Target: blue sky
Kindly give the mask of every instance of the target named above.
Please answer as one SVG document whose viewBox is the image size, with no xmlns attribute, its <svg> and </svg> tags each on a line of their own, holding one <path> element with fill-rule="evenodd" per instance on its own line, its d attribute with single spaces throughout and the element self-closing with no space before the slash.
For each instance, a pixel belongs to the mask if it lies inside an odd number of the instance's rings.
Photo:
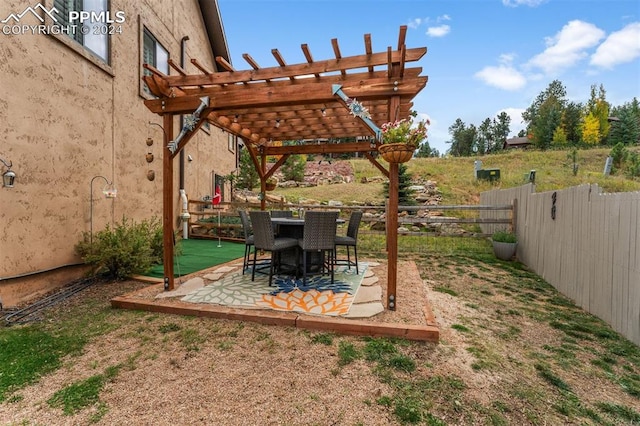
<svg viewBox="0 0 640 426">
<path fill-rule="evenodd" d="M 591 85 L 604 86 L 607 99 L 612 105 L 620 105 L 640 97 L 640 2 L 636 0 L 340 0 L 218 0 L 233 65 L 238 71 L 250 68 L 241 55 L 249 53 L 261 67 L 278 66 L 270 50 L 277 48 L 288 64 L 306 63 L 300 45 L 307 43 L 315 60 L 335 58 L 330 39 L 338 38 L 342 56 L 364 54 L 364 34 L 371 34 L 374 52 L 385 51 L 388 46 L 396 47 L 400 25 L 408 25 L 407 48 L 427 46 L 427 54 L 417 64 L 429 78 L 427 85 L 414 100 L 414 108 L 421 116 L 430 118 L 429 143 L 442 154 L 449 148 L 449 127 L 459 118 L 468 125 L 480 125 L 485 118 L 493 118 L 503 110 L 511 116 L 511 137 L 523 128 L 521 113 L 554 80 L 560 80 L 566 88 L 568 100 L 585 103 L 589 98 Z"/>
</svg>

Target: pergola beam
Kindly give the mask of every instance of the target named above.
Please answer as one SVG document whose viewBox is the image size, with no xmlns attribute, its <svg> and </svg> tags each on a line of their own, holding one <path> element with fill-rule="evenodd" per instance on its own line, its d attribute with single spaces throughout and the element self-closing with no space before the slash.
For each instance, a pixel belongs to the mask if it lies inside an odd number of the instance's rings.
<svg viewBox="0 0 640 426">
<path fill-rule="evenodd" d="M 300 154 L 328 154 L 357 153 L 376 151 L 376 144 L 368 142 L 342 142 L 340 143 L 325 143 L 298 145 L 272 146 L 263 146 L 263 152 L 267 155 Z"/>
<path fill-rule="evenodd" d="M 400 63 L 403 54 L 398 51 L 392 51 L 390 59 L 386 52 L 369 54 L 319 61 L 275 67 L 270 67 L 251 70 L 237 71 L 229 64 L 226 72 L 215 73 L 208 75 L 167 76 L 166 81 L 170 87 L 201 86 L 211 85 L 232 84 L 242 82 L 249 82 L 287 78 L 318 74 L 323 74 L 339 72 L 343 70 L 368 68 L 376 66 L 387 65 L 389 60 L 393 63 Z M 404 61 L 409 62 L 418 61 L 427 51 L 426 47 L 407 49 Z M 217 58 L 217 63 L 226 62 L 221 58 Z"/>
<path fill-rule="evenodd" d="M 331 89 L 331 85 L 325 82 L 319 83 L 301 81 L 275 88 L 262 86 L 258 87 L 239 85 L 199 89 L 186 96 L 164 99 L 146 100 L 145 103 L 152 112 L 159 114 L 168 113 L 186 113 L 193 104 L 194 100 L 206 95 L 212 97 L 212 106 L 214 110 L 236 108 L 247 108 L 263 106 L 267 103 L 274 106 L 280 106 L 285 105 L 293 107 L 310 103 L 335 102 Z M 420 78 L 405 82 L 398 82 L 376 79 L 364 82 L 344 82 L 343 90 L 348 96 L 357 98 L 362 101 L 383 99 L 393 96 L 410 96 L 420 91 L 426 84 L 426 78 Z"/>
</svg>

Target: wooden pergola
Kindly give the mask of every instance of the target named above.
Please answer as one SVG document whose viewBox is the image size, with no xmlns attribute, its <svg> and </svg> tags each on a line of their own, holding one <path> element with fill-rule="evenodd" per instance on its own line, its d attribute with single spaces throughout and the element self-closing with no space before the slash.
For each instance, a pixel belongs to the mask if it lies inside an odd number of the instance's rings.
<svg viewBox="0 0 640 426">
<path fill-rule="evenodd" d="M 278 50 L 273 48 L 272 54 L 280 66 L 261 68 L 249 54 L 242 54 L 250 69 L 238 71 L 222 57 L 216 57 L 216 64 L 225 71 L 215 72 L 209 70 L 195 59 L 190 62 L 201 72 L 193 76 L 169 59 L 169 64 L 176 74 L 167 76 L 148 64 L 143 65 L 153 74 L 142 77 L 157 99 L 143 101 L 149 110 L 163 117 L 165 145 L 163 153 L 163 181 L 164 281 L 166 290 L 174 289 L 173 251 L 174 195 L 173 179 L 174 173 L 173 160 L 206 121 L 243 139 L 261 180 L 261 193 L 265 192 L 266 180 L 293 154 L 361 153 L 389 179 L 388 212 L 398 212 L 398 164 L 390 163 L 387 168 L 378 161 L 375 155 L 379 142 L 379 126 L 388 121 L 409 118 L 414 98 L 426 85 L 428 78 L 420 75 L 423 68 L 405 66 L 420 59 L 428 52 L 426 47 L 408 49 L 405 44 L 407 26 L 401 26 L 396 50 L 389 46 L 386 51 L 372 52 L 371 34 L 364 34 L 364 55 L 342 57 L 337 39 L 331 39 L 335 58 L 317 61 L 306 44 L 300 45 L 307 62 L 288 65 Z M 397 262 L 397 213 L 387 216 L 388 281 L 386 306 L 393 311 L 396 306 Z M 178 135 L 174 138 L 174 115 L 188 114 Z M 280 158 L 268 171 L 266 161 L 271 154 Z M 294 145 L 282 146 L 278 141 L 297 141 Z M 266 205 L 263 196 L 262 209 Z M 346 139 L 352 142 L 337 141 Z"/>
</svg>

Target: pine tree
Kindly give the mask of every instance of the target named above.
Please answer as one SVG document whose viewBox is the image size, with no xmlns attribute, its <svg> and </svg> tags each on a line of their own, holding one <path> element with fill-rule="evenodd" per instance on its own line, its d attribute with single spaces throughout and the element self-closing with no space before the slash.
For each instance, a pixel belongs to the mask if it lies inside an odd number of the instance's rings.
<svg viewBox="0 0 640 426">
<path fill-rule="evenodd" d="M 244 189 L 251 190 L 258 185 L 259 177 L 249 153 L 247 148 L 243 148 L 240 153 L 240 165 L 239 172 L 237 180 L 236 188 L 240 188 Z"/>
<path fill-rule="evenodd" d="M 414 191 L 410 189 L 411 183 L 411 177 L 408 171 L 406 164 L 400 163 L 398 166 L 398 204 L 406 206 L 416 205 L 417 204 L 414 197 Z M 383 193 L 385 198 L 389 199 L 389 183 L 385 181 L 383 188 L 384 188 Z"/>
</svg>

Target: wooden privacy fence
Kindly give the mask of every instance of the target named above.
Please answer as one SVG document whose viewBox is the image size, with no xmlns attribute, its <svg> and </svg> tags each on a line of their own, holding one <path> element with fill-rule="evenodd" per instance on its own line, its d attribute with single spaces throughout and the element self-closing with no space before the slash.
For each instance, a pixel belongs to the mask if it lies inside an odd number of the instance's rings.
<svg viewBox="0 0 640 426">
<path fill-rule="evenodd" d="M 535 193 L 533 183 L 515 188 L 482 192 L 480 199 L 482 204 L 509 203 L 517 199 L 518 212 L 515 222 L 515 227 L 518 238 L 517 258 L 528 267 L 585 310 L 599 317 L 636 344 L 640 344 L 640 192 L 616 193 L 603 193 L 598 185 L 590 184 L 554 191 Z M 489 231 L 492 225 L 480 225 Z M 494 218 L 496 213 L 482 213 Z"/>
</svg>

